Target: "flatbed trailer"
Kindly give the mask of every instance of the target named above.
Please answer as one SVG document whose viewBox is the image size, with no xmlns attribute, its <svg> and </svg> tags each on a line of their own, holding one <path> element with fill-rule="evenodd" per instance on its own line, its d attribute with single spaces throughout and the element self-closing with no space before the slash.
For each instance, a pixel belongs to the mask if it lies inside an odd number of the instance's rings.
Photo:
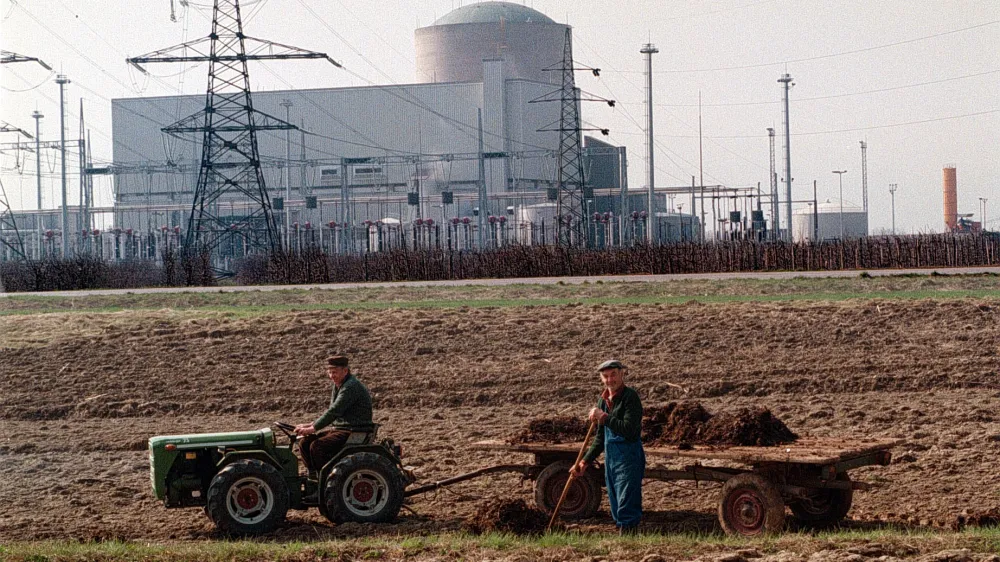
<svg viewBox="0 0 1000 562">
<path fill-rule="evenodd" d="M 648 459 L 690 460 L 694 463 L 679 469 L 647 467 L 645 477 L 650 480 L 712 482 L 723 483 L 718 510 L 719 521 L 726 533 L 751 536 L 763 533 L 778 533 L 784 528 L 786 505 L 801 522 L 816 526 L 832 524 L 843 519 L 849 511 L 855 490 L 869 490 L 870 484 L 850 480 L 848 472 L 859 467 L 876 465 L 887 466 L 891 460 L 891 449 L 902 441 L 893 439 L 845 439 L 804 437 L 793 443 L 770 447 L 723 446 L 663 447 L 645 447 Z M 518 472 L 534 481 L 535 502 L 539 508 L 551 513 L 559 499 L 568 478 L 568 472 L 583 443 L 531 443 L 511 444 L 499 441 L 483 441 L 472 444 L 473 450 L 534 455 L 534 463 L 498 465 L 407 491 L 406 495 L 413 495 L 487 474 L 501 472 Z M 604 482 L 602 466 L 573 481 L 560 511 L 561 519 L 580 519 L 592 517 L 600 506 Z M 705 466 L 704 461 L 739 466 Z"/>
</svg>

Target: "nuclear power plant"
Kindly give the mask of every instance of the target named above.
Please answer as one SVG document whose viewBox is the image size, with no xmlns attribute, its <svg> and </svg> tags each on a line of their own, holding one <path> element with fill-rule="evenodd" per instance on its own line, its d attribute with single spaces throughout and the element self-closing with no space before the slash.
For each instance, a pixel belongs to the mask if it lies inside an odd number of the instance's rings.
<svg viewBox="0 0 1000 562">
<path fill-rule="evenodd" d="M 581 119 L 582 100 L 616 103 L 584 93 L 575 83 L 574 70 L 593 70 L 573 59 L 573 29 L 528 6 L 487 0 L 459 7 L 414 32 L 414 83 L 253 91 L 246 68 L 216 90 L 210 57 L 208 103 L 205 94 L 111 99 L 112 161 L 95 165 L 88 157 L 82 123 L 80 140 L 61 141 L 79 154 L 80 203 L 61 201 L 61 208 L 43 207 L 39 164 L 38 210 L 0 210 L 0 259 L 94 253 L 115 258 L 160 258 L 165 250 L 181 248 L 204 230 L 231 238 L 261 230 L 271 249 L 317 247 L 326 252 L 365 252 L 422 244 L 457 250 L 496 247 L 506 244 L 569 244 L 590 247 L 686 241 L 763 240 L 813 242 L 863 237 L 869 234 L 867 141 L 861 141 L 861 203 L 804 196 L 801 184 L 792 185 L 790 75 L 783 73 L 783 167 L 777 167 L 775 130 L 769 127 L 770 173 L 764 185 L 704 185 L 704 179 L 677 186 L 655 185 L 653 107 L 654 44 L 637 45 L 636 55 L 646 55 L 646 184 L 629 186 L 627 149 L 607 140 L 608 131 Z M 958 210 L 957 168 L 950 164 L 943 169 L 943 218 L 947 232 L 977 232 L 983 226 Z M 243 80 L 245 105 L 228 100 L 232 108 L 249 107 L 248 115 L 223 124 L 211 123 L 212 97 L 227 94 Z M 93 203 L 93 180 L 99 176 L 111 177 L 113 204 L 98 208 Z M 227 244 L 221 250 L 226 260 L 250 254 L 260 241 Z M 131 64 L 158 62 L 170 62 L 170 57 L 129 58 Z M 324 54 L 290 48 L 301 57 L 334 60 Z M 224 6 L 238 18 L 238 2 L 227 1 Z M 245 172 L 226 178 L 223 170 L 243 167 Z M 895 231 L 895 188 L 891 220 Z M 248 55 L 232 51 L 232 61 Z M 633 178 L 643 175 L 633 163 Z"/>
</svg>

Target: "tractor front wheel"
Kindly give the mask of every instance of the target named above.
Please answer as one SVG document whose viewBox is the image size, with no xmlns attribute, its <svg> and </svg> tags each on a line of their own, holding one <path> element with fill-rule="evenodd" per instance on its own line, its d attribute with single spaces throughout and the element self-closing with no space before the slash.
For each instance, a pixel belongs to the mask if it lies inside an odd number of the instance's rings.
<svg viewBox="0 0 1000 562">
<path fill-rule="evenodd" d="M 335 523 L 350 522 L 388 522 L 396 518 L 404 499 L 402 474 L 395 464 L 383 455 L 369 452 L 351 454 L 336 464 L 328 477 L 325 487 L 324 501 L 328 518 Z"/>
<path fill-rule="evenodd" d="M 251 536 L 269 532 L 284 520 L 290 503 L 288 490 L 285 482 L 278 470 L 271 465 L 255 459 L 245 459 L 229 464 L 215 475 L 209 488 L 205 512 L 223 534 L 237 536 Z"/>
</svg>

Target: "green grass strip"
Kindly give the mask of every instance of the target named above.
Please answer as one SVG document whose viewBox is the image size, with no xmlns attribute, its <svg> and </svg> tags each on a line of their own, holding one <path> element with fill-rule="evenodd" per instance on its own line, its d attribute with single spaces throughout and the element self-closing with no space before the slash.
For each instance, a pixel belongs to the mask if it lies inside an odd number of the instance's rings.
<svg viewBox="0 0 1000 562">
<path fill-rule="evenodd" d="M 557 533 L 535 537 L 525 537 L 503 534 L 472 535 L 454 534 L 403 537 L 380 535 L 358 539 L 282 542 L 268 541 L 199 541 L 162 543 L 109 541 L 83 543 L 63 541 L 20 542 L 0 545 L 0 559 L 15 562 L 133 561 L 138 562 L 176 561 L 245 562 L 261 560 L 284 561 L 352 559 L 359 560 L 480 559 L 515 553 L 536 557 L 555 552 L 578 558 L 589 556 L 619 557 L 656 551 L 667 557 L 685 557 L 750 548 L 765 554 L 784 550 L 806 554 L 822 550 L 849 548 L 853 546 L 878 544 L 891 553 L 895 549 L 917 549 L 924 553 L 935 553 L 946 549 L 967 548 L 973 552 L 991 554 L 1000 553 L 1000 532 L 997 528 L 969 530 L 962 532 L 881 528 L 872 530 L 853 529 L 812 533 L 802 532 L 756 538 L 731 537 L 719 534 L 665 534 L 653 533 L 624 537 L 596 534 Z"/>
</svg>

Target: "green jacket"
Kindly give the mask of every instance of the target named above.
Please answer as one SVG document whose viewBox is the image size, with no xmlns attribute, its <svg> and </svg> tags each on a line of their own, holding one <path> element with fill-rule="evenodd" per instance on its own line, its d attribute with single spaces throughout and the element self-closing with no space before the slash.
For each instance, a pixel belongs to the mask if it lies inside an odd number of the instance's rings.
<svg viewBox="0 0 1000 562">
<path fill-rule="evenodd" d="M 605 423 L 597 428 L 597 434 L 592 444 L 582 459 L 589 463 L 593 461 L 604 452 L 605 444 L 605 436 L 602 430 L 604 426 L 628 442 L 634 442 L 640 439 L 641 433 L 642 407 L 638 393 L 630 387 L 624 387 L 620 393 L 613 402 L 613 406 Z M 598 399 L 598 408 L 603 411 L 609 412 L 603 397 Z"/>
<path fill-rule="evenodd" d="M 372 410 L 372 400 L 368 389 L 353 374 L 348 374 L 342 385 L 338 387 L 334 385 L 329 409 L 312 424 L 317 431 L 328 426 L 343 428 L 353 428 L 364 429 L 369 428 L 373 425 Z"/>
</svg>

